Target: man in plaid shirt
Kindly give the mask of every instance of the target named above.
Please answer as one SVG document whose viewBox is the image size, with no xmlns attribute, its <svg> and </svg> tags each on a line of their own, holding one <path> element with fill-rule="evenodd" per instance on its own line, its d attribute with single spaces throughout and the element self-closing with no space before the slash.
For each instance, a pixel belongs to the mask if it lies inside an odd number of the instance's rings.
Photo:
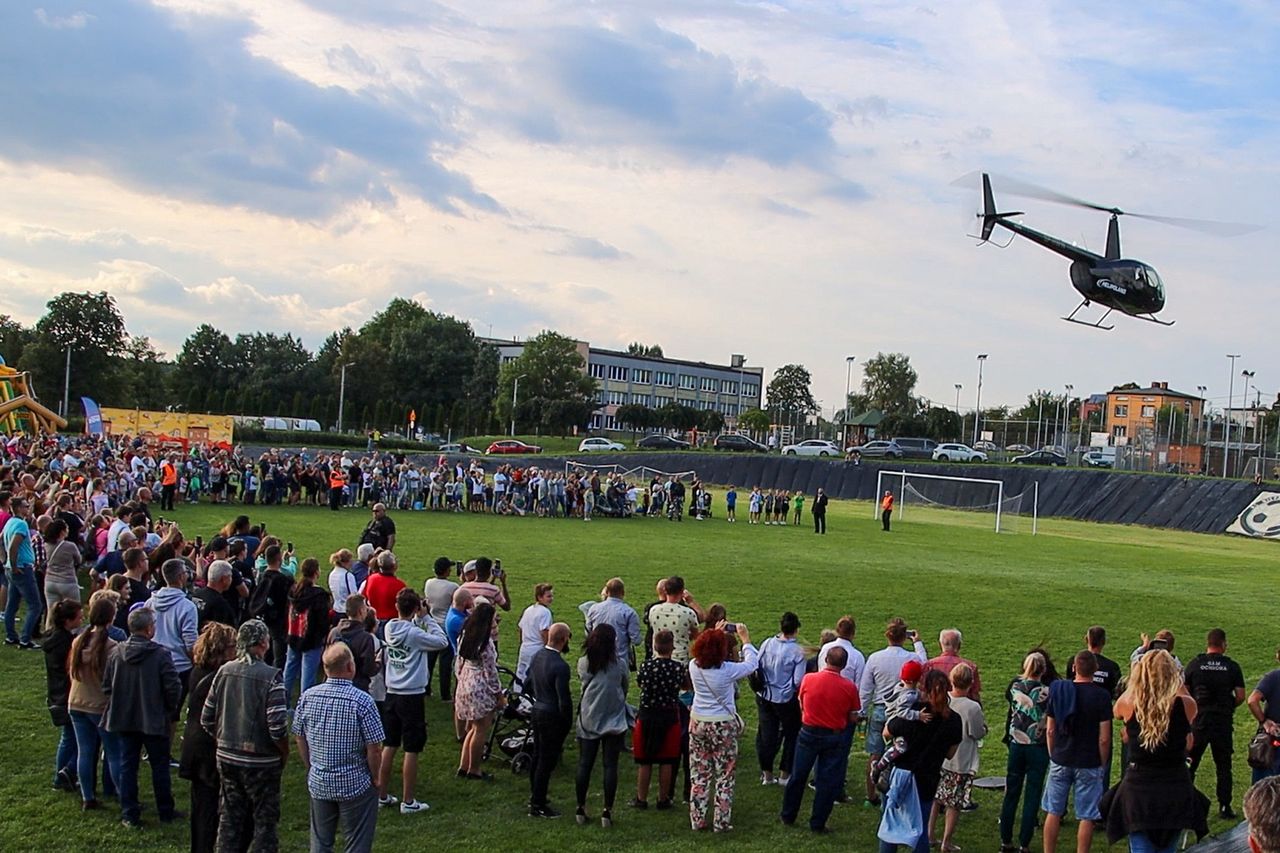
<svg viewBox="0 0 1280 853">
<path fill-rule="evenodd" d="M 330 853 L 334 848 L 337 825 L 341 821 L 348 851 L 372 851 L 379 798 L 374 781 L 377 776 L 384 731 L 375 702 L 368 693 L 354 687 L 355 661 L 349 646 L 343 642 L 334 642 L 324 651 L 323 662 L 327 681 L 303 692 L 295 712 L 292 729 L 307 776 L 310 799 L 311 850 Z"/>
</svg>

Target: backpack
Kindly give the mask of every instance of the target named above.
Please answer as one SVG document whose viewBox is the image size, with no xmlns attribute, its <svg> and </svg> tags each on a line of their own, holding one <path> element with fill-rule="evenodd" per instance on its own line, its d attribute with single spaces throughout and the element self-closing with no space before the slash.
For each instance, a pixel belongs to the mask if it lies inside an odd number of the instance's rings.
<svg viewBox="0 0 1280 853">
<path fill-rule="evenodd" d="M 369 522 L 362 534 L 358 544 L 370 544 L 376 547 L 380 538 L 377 528 L 378 523 L 378 519 L 374 519 Z"/>
<path fill-rule="evenodd" d="M 757 667 L 748 675 L 747 680 L 749 687 L 757 696 L 763 699 L 766 693 L 767 685 L 763 669 L 766 649 L 770 648 L 770 639 L 762 643 L 757 662 Z"/>
<path fill-rule="evenodd" d="M 300 610 L 292 600 L 289 604 L 286 629 L 287 637 L 291 640 L 301 640 L 305 638 L 308 631 L 310 606 L 304 606 Z"/>
<path fill-rule="evenodd" d="M 247 604 L 247 617 L 252 618 L 262 618 L 265 612 L 273 607 L 271 596 L 272 579 L 264 577 L 259 579 L 255 585 Z"/>
</svg>

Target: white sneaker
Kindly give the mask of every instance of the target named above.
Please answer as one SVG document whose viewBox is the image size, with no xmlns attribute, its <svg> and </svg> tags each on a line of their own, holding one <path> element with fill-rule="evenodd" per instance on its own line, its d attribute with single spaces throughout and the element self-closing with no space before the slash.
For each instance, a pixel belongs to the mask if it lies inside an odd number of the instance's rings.
<svg viewBox="0 0 1280 853">
<path fill-rule="evenodd" d="M 400 814 L 410 814 L 424 812 L 429 809 L 429 805 L 423 801 L 414 801 L 408 802 L 404 802 L 400 804 Z"/>
<path fill-rule="evenodd" d="M 392 795 L 388 795 L 379 797 L 379 807 L 384 808 L 390 807 L 395 805 L 399 802 L 398 798 Z"/>
</svg>

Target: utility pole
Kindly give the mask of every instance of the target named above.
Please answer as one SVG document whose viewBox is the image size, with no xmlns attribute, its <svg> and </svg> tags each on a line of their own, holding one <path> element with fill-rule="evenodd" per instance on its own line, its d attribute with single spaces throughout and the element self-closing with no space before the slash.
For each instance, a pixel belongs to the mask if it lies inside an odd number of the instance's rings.
<svg viewBox="0 0 1280 853">
<path fill-rule="evenodd" d="M 851 419 L 851 406 L 850 402 L 851 388 L 851 373 L 853 364 L 856 362 L 856 356 L 851 355 L 846 357 L 847 372 L 846 381 L 846 388 L 844 412 L 844 420 L 842 424 L 842 431 L 841 450 L 848 444 L 849 438 L 849 423 Z"/>
<path fill-rule="evenodd" d="M 61 417 L 68 417 L 69 407 L 69 385 L 71 358 L 72 347 L 69 343 L 66 348 L 66 362 L 64 378 L 64 396 L 63 394 Z"/>
<path fill-rule="evenodd" d="M 345 363 L 341 365 L 339 406 L 337 421 L 337 430 L 340 435 L 343 430 L 344 407 L 345 389 L 345 376 L 347 368 L 354 365 L 354 362 L 350 363 Z"/>
<path fill-rule="evenodd" d="M 962 440 L 965 432 L 964 427 L 964 420 L 960 410 L 960 393 L 962 389 L 962 385 L 959 383 L 955 383 L 954 387 L 956 392 L 956 398 L 955 409 L 957 416 L 961 417 L 960 438 Z"/>
<path fill-rule="evenodd" d="M 975 421 L 973 437 L 973 445 L 978 442 L 981 419 L 981 396 L 983 377 L 983 369 L 985 361 L 988 357 L 988 353 L 977 354 L 978 368 L 979 366 L 975 406 Z"/>
<path fill-rule="evenodd" d="M 520 379 L 527 377 L 527 374 L 521 374 L 515 378 L 513 385 L 512 404 L 510 427 L 510 434 L 513 439 L 516 434 L 516 411 L 518 400 L 518 388 Z"/>
<path fill-rule="evenodd" d="M 1242 420 L 1240 432 L 1240 446 L 1238 458 L 1242 474 L 1245 459 L 1244 456 L 1244 447 L 1246 439 L 1247 421 L 1247 415 L 1246 411 L 1248 403 L 1247 401 L 1250 382 L 1255 375 L 1255 371 L 1243 370 L 1241 374 L 1245 381 L 1244 391 L 1241 402 Z"/>
<path fill-rule="evenodd" d="M 1236 359 L 1241 358 L 1240 354 L 1227 354 L 1231 364 L 1230 371 L 1229 393 L 1228 402 L 1224 415 L 1224 434 L 1223 438 L 1224 454 L 1222 478 L 1228 477 L 1230 450 L 1231 418 L 1231 410 L 1234 397 L 1234 366 Z"/>
</svg>

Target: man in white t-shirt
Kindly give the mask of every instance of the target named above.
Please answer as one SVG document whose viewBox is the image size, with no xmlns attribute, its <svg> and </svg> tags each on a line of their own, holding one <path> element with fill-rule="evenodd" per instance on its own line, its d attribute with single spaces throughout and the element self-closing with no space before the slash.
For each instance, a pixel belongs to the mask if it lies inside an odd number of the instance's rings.
<svg viewBox="0 0 1280 853">
<path fill-rule="evenodd" d="M 425 582 L 424 596 L 431 619 L 444 629 L 447 616 L 451 607 L 454 593 L 460 586 L 449 578 L 456 564 L 449 557 L 440 557 L 435 561 L 433 571 L 435 576 Z M 438 666 L 440 694 L 441 701 L 450 701 L 451 678 L 454 662 L 454 655 L 451 647 L 447 646 L 444 649 L 428 652 L 427 663 L 429 676 Z M 431 696 L 431 687 L 429 683 L 426 695 Z"/>
<path fill-rule="evenodd" d="M 828 651 L 835 646 L 841 646 L 847 653 L 847 661 L 841 673 L 844 678 L 858 687 L 865 665 L 865 656 L 852 644 L 856 631 L 856 622 L 851 615 L 844 615 L 837 621 L 835 630 L 837 635 L 836 639 L 822 646 L 818 656 L 818 667 L 826 667 L 826 659 Z"/>
<path fill-rule="evenodd" d="M 552 584 L 542 583 L 535 586 L 535 602 L 525 609 L 519 621 L 519 628 L 521 640 L 516 675 L 517 682 L 523 682 L 534 655 L 547 644 L 548 632 L 553 622 L 550 606 L 554 599 L 554 590 Z"/>
</svg>

